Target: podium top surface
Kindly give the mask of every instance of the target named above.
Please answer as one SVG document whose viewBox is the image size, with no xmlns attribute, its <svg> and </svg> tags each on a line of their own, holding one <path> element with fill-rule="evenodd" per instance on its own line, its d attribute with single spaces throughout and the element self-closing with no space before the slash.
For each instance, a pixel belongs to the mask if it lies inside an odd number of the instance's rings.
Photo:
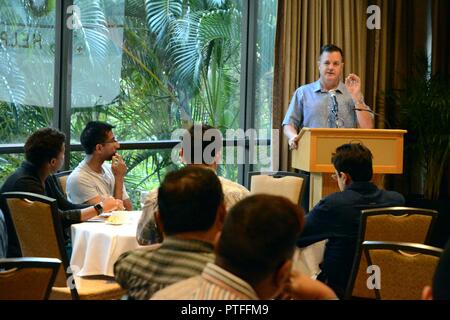
<svg viewBox="0 0 450 320">
<path fill-rule="evenodd" d="M 403 134 L 407 133 L 407 130 L 397 129 L 370 129 L 348 128 L 315 128 L 303 127 L 300 132 L 301 135 L 303 131 L 304 132 L 325 133 L 334 133 L 332 134 L 341 133 L 346 133 L 346 134 L 350 133 L 355 135 L 368 134 Z"/>
</svg>

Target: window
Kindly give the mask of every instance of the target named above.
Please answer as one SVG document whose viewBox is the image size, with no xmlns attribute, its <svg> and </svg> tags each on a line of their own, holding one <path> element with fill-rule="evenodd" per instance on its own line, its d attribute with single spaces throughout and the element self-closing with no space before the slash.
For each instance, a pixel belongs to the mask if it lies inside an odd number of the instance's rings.
<svg viewBox="0 0 450 320">
<path fill-rule="evenodd" d="M 0 89 L 1 130 L 0 165 L 8 163 L 9 169 L 13 160 L 4 155 L 7 143 L 23 143 L 28 135 L 36 129 L 56 123 L 70 137 L 71 147 L 67 148 L 70 170 L 84 158 L 79 142 L 80 133 L 89 120 L 106 121 L 116 126 L 114 132 L 121 144 L 121 152 L 129 169 L 126 179 L 127 188 L 136 208 L 139 200 L 139 192 L 156 187 L 167 172 L 181 165 L 172 161 L 172 148 L 177 142 L 173 132 L 194 122 L 203 122 L 218 127 L 226 137 L 227 129 L 265 129 L 267 133 L 262 138 L 270 138 L 272 76 L 273 70 L 273 47 L 275 31 L 276 0 L 253 1 L 239 0 L 192 1 L 184 0 L 146 0 L 138 1 L 116 0 L 74 0 L 62 8 L 57 1 L 56 8 L 50 8 L 52 1 L 41 1 L 37 17 L 28 19 L 29 29 L 45 25 L 47 33 L 41 35 L 42 47 L 48 46 L 49 51 L 30 54 L 30 64 L 40 68 L 23 77 L 24 85 L 38 91 L 26 95 L 35 99 L 30 107 L 27 100 L 21 101 L 20 114 L 16 116 L 16 104 Z M 15 4 L 0 8 L 1 26 L 9 19 L 8 28 L 14 29 L 17 24 L 12 23 L 26 8 L 23 3 L 10 0 Z M 219 165 L 219 173 L 233 180 L 241 179 L 238 173 L 244 165 L 242 159 L 234 158 L 234 162 Z M 55 63 L 55 25 L 68 26 L 63 31 L 62 52 L 56 51 L 57 58 Z M 53 119 L 53 97 L 62 93 L 71 98 L 58 102 L 58 120 Z M 53 85 L 53 72 L 66 66 L 72 67 L 57 77 L 61 92 Z M 2 66 L 3 58 L 0 62 L 0 77 L 15 73 L 10 65 Z M 222 159 L 231 159 L 227 154 L 238 154 L 237 150 L 226 148 Z M 242 81 L 252 81 L 254 90 L 248 92 Z M 11 83 L 20 94 L 20 80 Z M 243 39 L 250 39 L 243 42 L 252 46 L 251 50 L 242 47 Z M 248 95 L 252 101 L 250 105 L 242 103 Z M 250 35 L 248 25 L 252 25 L 256 33 Z M 256 72 L 247 73 L 250 65 Z M 266 146 L 264 153 L 271 153 Z M 251 109 L 251 117 L 246 116 Z"/>
<path fill-rule="evenodd" d="M 53 101 L 54 85 L 55 13 L 54 8 L 50 8 L 44 5 L 33 5 L 33 1 L 2 1 L 0 8 L 0 144 L 7 144 L 23 143 L 29 134 L 39 128 L 51 125 L 53 118 Z"/>
</svg>

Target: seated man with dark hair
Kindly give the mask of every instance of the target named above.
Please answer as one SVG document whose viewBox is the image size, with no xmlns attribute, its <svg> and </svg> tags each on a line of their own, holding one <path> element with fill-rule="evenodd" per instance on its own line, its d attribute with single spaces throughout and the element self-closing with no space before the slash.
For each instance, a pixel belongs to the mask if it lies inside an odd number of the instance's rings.
<svg viewBox="0 0 450 320">
<path fill-rule="evenodd" d="M 228 213 L 215 251 L 216 255 L 215 262 L 207 264 L 201 275 L 183 281 L 166 288 L 155 294 L 151 299 L 226 300 L 273 299 L 289 288 L 293 291 L 287 292 L 291 297 L 306 296 L 300 292 L 293 292 L 300 288 L 310 294 L 320 291 L 322 296 L 335 297 L 334 293 L 320 282 L 310 285 L 315 280 L 307 279 L 311 281 L 305 285 L 292 284 L 291 271 L 293 254 L 295 249 L 295 242 L 303 226 L 303 212 L 286 198 L 277 196 L 265 195 L 253 195 L 239 202 Z"/>
<path fill-rule="evenodd" d="M 12 175 L 8 177 L 0 190 L 0 194 L 6 192 L 30 192 L 50 197 L 56 199 L 60 215 L 64 229 L 65 245 L 68 253 L 70 253 L 70 224 L 87 220 L 97 215 L 99 212 L 94 206 L 82 205 L 77 205 L 67 201 L 64 194 L 61 189 L 57 179 L 53 174 L 60 169 L 64 162 L 65 142 L 65 135 L 61 132 L 52 128 L 44 128 L 38 130 L 31 135 L 27 140 L 24 147 L 26 160 L 21 165 Z M 17 236 L 6 203 L 4 199 L 0 199 L 0 209 L 4 212 L 8 233 L 8 257 L 21 257 L 21 252 Z M 111 211 L 122 205 L 122 201 L 109 198 L 103 201 L 102 206 L 105 212 Z"/>
<path fill-rule="evenodd" d="M 115 279 L 124 289 L 128 290 L 128 297 L 134 299 L 148 299 L 155 292 L 169 285 L 195 275 L 200 274 L 206 264 L 214 260 L 213 247 L 214 240 L 221 228 L 225 212 L 222 188 L 220 181 L 214 171 L 200 167 L 190 166 L 177 171 L 168 173 L 158 190 L 158 205 L 159 209 L 156 213 L 156 218 L 166 237 L 160 246 L 154 246 L 125 253 L 118 259 L 114 266 Z"/>
<path fill-rule="evenodd" d="M 450 300 L 450 241 L 448 241 L 444 250 L 439 260 L 439 262 L 434 274 L 432 286 L 426 286 L 423 291 L 422 296 L 422 300 Z"/>
<path fill-rule="evenodd" d="M 210 169 L 216 172 L 222 149 L 222 136 L 219 130 L 211 126 L 203 124 L 194 124 L 190 128 L 184 132 L 181 145 L 180 155 L 184 163 L 188 166 L 198 166 Z M 157 188 L 150 192 L 145 201 L 143 212 L 138 225 L 136 237 L 139 244 L 143 245 L 161 242 L 163 235 L 158 229 L 155 219 L 155 213 L 157 210 Z M 227 211 L 233 205 L 248 195 L 249 191 L 240 184 L 219 176 L 223 191 L 225 204 Z"/>
<path fill-rule="evenodd" d="M 341 191 L 330 195 L 321 200 L 306 216 L 305 228 L 297 243 L 298 247 L 305 247 L 321 240 L 328 239 L 324 254 L 324 259 L 321 265 L 321 272 L 317 278 L 332 288 L 341 299 L 344 295 L 355 256 L 362 209 L 374 207 L 385 207 L 403 205 L 405 200 L 403 196 L 396 192 L 378 189 L 371 181 L 373 173 L 372 162 L 372 155 L 369 149 L 358 143 L 353 144 L 345 144 L 337 148 L 332 157 L 332 162 L 336 171 L 334 176 Z"/>
<path fill-rule="evenodd" d="M 91 121 L 87 123 L 80 136 L 80 141 L 86 154 L 85 158 L 73 171 L 69 176 L 67 180 L 67 189 L 68 199 L 74 203 L 83 204 L 94 204 L 99 203 L 103 199 L 111 196 L 115 198 L 123 201 L 124 210 L 132 210 L 132 205 L 125 187 L 124 180 L 127 170 L 126 164 L 122 158 L 116 151 L 121 147 L 113 132 L 114 126 L 108 123 L 99 121 Z M 107 165 L 106 161 L 113 161 Z"/>
</svg>

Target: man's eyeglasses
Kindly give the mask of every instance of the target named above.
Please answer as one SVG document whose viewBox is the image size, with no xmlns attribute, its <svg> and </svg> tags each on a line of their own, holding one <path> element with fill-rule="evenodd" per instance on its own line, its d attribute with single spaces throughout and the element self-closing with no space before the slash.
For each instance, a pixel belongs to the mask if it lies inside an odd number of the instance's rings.
<svg viewBox="0 0 450 320">
<path fill-rule="evenodd" d="M 116 137 L 113 137 L 111 140 L 105 141 L 101 144 L 116 143 L 118 142 L 118 141 Z"/>
</svg>

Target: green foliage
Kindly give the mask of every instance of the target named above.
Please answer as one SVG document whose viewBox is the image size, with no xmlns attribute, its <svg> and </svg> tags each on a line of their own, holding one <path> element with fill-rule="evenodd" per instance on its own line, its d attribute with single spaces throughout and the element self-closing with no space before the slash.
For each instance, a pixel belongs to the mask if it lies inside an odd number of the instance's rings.
<svg viewBox="0 0 450 320">
<path fill-rule="evenodd" d="M 19 167 L 21 162 L 23 161 L 23 155 L 11 154 L 7 155 L 0 155 L 0 186 L 5 181 L 7 177 Z"/>
<path fill-rule="evenodd" d="M 225 130 L 239 127 L 240 100 L 241 0 L 75 0 L 74 4 L 81 8 L 81 28 L 75 29 L 73 35 L 74 50 L 79 49 L 86 59 L 88 66 L 106 65 L 108 50 L 114 48 L 122 52 L 122 59 L 119 95 L 108 106 L 99 102 L 89 108 L 72 108 L 71 113 L 71 141 L 76 143 L 86 123 L 91 120 L 107 121 L 115 125 L 115 134 L 120 141 L 146 141 L 169 140 L 173 131 L 201 121 Z M 10 102 L 0 102 L 0 143 L 13 143 L 24 142 L 27 136 L 38 128 L 52 125 L 53 109 L 39 106 L 22 105 L 27 83 L 20 69 L 20 61 L 6 48 L 0 46 L 0 76 L 0 85 L 10 88 Z M 181 165 L 171 161 L 171 150 L 135 150 L 121 152 L 129 169 L 126 178 L 127 188 L 137 208 L 140 190 L 149 190 L 157 186 L 166 173 Z M 0 7 L 1 19 L 10 26 L 26 26 L 54 25 L 54 11 L 31 18 L 14 11 L 14 5 Z M 75 99 L 84 95 L 83 79 L 93 76 L 90 67 L 73 70 L 72 94 Z M 261 75 L 270 74 L 273 55 L 272 48 L 264 46 L 256 48 L 260 51 L 257 57 Z M 20 162 L 12 156 L 3 156 L 0 160 L 0 168 L 5 175 Z M 218 174 L 237 180 L 237 165 L 220 165 Z M 258 21 L 258 26 L 263 26 L 262 36 L 273 33 L 274 22 L 269 15 Z M 260 104 L 266 107 L 257 118 L 270 124 L 270 99 L 265 96 Z M 31 58 L 40 60 L 51 59 L 45 63 L 53 64 L 54 53 L 36 49 Z M 113 25 L 123 26 L 123 42 L 117 43 L 109 29 Z M 83 158 L 83 152 L 72 152 L 70 159 L 70 169 L 74 168 Z M 54 89 L 52 83 L 45 92 L 32 92 L 52 102 Z M 257 87 L 266 95 L 271 95 L 270 82 Z M 125 17 L 116 14 L 125 2 Z M 54 0 L 44 2 L 51 4 L 48 8 L 54 8 Z M 265 63 L 261 56 L 269 58 Z M 15 0 L 9 0 L 17 7 Z M 36 72 L 46 72 L 37 68 Z"/>
<path fill-rule="evenodd" d="M 429 199 L 438 199 L 442 179 L 445 167 L 450 155 L 450 75 L 431 74 L 429 71 L 430 65 L 429 59 L 423 55 L 418 55 L 410 77 L 405 79 L 405 89 L 397 93 L 396 100 L 400 109 L 402 128 L 408 129 L 407 140 L 408 151 L 415 159 L 420 161 L 425 173 L 424 196 Z"/>
<path fill-rule="evenodd" d="M 116 126 L 115 135 L 122 141 L 170 140 L 172 132 L 176 129 L 189 126 L 194 121 L 206 122 L 222 129 L 237 127 L 239 119 L 239 96 L 235 93 L 239 91 L 240 67 L 240 14 L 235 7 L 224 1 L 155 1 L 142 1 L 128 1 L 125 10 L 125 21 L 120 95 L 112 104 L 72 110 L 71 131 L 73 140 L 77 140 L 86 122 L 92 120 L 108 121 Z M 127 189 L 132 192 L 133 203 L 137 203 L 140 190 L 147 190 L 157 186 L 166 173 L 180 165 L 172 163 L 169 150 L 163 152 L 155 150 L 121 151 L 129 169 L 126 179 Z M 98 25 L 101 31 L 106 22 L 104 12 L 108 2 L 97 1 L 95 5 L 87 6 L 83 12 L 89 11 L 89 30 Z M 77 31 L 83 41 L 95 43 L 95 36 L 99 37 L 99 44 L 104 42 L 104 33 L 88 32 L 84 22 L 83 27 Z M 218 169 L 232 177 L 237 175 L 237 166 Z M 72 168 L 80 159 L 74 156 L 75 161 L 70 160 Z"/>
</svg>

